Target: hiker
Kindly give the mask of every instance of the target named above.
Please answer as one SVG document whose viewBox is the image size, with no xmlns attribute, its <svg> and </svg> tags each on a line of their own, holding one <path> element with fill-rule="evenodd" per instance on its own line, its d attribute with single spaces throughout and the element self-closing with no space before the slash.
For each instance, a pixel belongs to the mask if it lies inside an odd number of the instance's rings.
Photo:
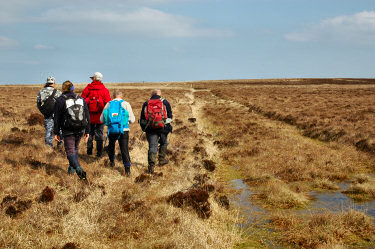
<svg viewBox="0 0 375 249">
<path fill-rule="evenodd" d="M 111 99 L 109 92 L 102 82 L 103 75 L 99 72 L 95 72 L 93 76 L 91 76 L 92 82 L 86 86 L 81 95 L 85 100 L 88 106 L 90 115 L 90 134 L 89 139 L 87 145 L 87 155 L 92 155 L 93 147 L 93 141 L 95 138 L 96 144 L 96 157 L 99 158 L 102 156 L 103 148 L 103 134 L 104 124 L 100 121 L 100 117 L 103 110 L 105 106 Z"/>
<path fill-rule="evenodd" d="M 79 143 L 83 135 L 86 143 L 89 137 L 90 121 L 88 108 L 84 99 L 74 93 L 74 85 L 69 81 L 65 81 L 62 86 L 63 94 L 57 99 L 54 112 L 54 129 L 55 139 L 58 141 L 64 140 L 65 149 L 69 163 L 68 174 L 74 174 L 75 171 L 81 180 L 86 180 L 86 173 L 81 166 L 78 160 L 78 155 Z M 60 128 L 62 131 L 62 138 L 59 133 L 59 132 Z"/>
<path fill-rule="evenodd" d="M 120 90 L 115 90 L 113 94 L 113 100 L 107 103 L 100 117 L 100 121 L 109 127 L 108 128 L 107 139 L 109 139 L 109 143 L 107 152 L 110 162 L 110 166 L 113 167 L 115 166 L 115 144 L 118 139 L 119 144 L 126 176 L 130 177 L 130 169 L 131 163 L 128 146 L 129 138 L 129 123 L 131 124 L 135 122 L 135 117 L 132 110 L 131 105 L 127 101 L 123 100 L 123 94 Z"/>
<path fill-rule="evenodd" d="M 49 76 L 43 88 L 39 92 L 37 96 L 37 106 L 39 110 L 44 116 L 45 138 L 45 144 L 53 148 L 53 133 L 52 135 L 54 124 L 53 118 L 54 116 L 54 108 L 56 100 L 62 94 L 60 90 L 55 89 L 56 82 L 54 77 Z M 58 145 L 59 146 L 61 145 L 61 141 Z"/>
<path fill-rule="evenodd" d="M 158 160 L 159 158 L 159 166 L 167 165 L 168 161 L 166 158 L 167 144 L 168 146 L 167 138 L 168 134 L 172 132 L 172 128 L 171 124 L 173 116 L 172 111 L 170 104 L 166 99 L 162 98 L 162 94 L 160 89 L 154 89 L 151 93 L 151 98 L 143 104 L 141 114 L 140 123 L 142 130 L 146 132 L 147 140 L 149 144 L 148 157 L 148 172 L 153 175 L 156 162 L 156 158 L 158 149 L 158 144 L 160 144 L 159 153 Z"/>
</svg>

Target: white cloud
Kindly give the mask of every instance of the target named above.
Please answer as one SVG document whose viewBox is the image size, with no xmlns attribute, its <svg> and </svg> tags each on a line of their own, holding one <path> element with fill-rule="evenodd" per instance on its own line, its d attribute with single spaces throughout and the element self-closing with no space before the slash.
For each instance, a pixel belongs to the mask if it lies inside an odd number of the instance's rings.
<svg viewBox="0 0 375 249">
<path fill-rule="evenodd" d="M 194 37 L 229 36 L 233 34 L 229 31 L 214 29 L 198 28 L 195 20 L 184 16 L 170 14 L 159 10 L 144 7 L 132 12 L 121 12 L 106 10 L 90 10 L 82 11 L 69 8 L 65 8 L 53 9 L 46 12 L 39 18 L 35 21 L 51 24 L 54 24 L 57 29 L 65 32 L 77 34 L 85 34 L 90 33 L 94 35 L 113 34 L 127 35 L 149 37 Z"/>
<path fill-rule="evenodd" d="M 305 42 L 325 40 L 344 41 L 355 42 L 365 44 L 367 44 L 375 42 L 375 11 L 364 11 L 356 14 L 344 16 L 340 16 L 328 19 L 323 20 L 317 24 L 311 25 L 307 27 L 303 30 L 299 32 L 286 33 L 284 37 L 288 40 L 299 42 Z"/>
<path fill-rule="evenodd" d="M 7 37 L 1 36 L 0 37 L 0 48 L 9 48 L 18 46 L 19 44 L 18 42 L 14 40 Z"/>
<path fill-rule="evenodd" d="M 39 50 L 50 50 L 54 49 L 54 47 L 41 44 L 36 44 L 34 47 L 34 49 Z"/>
</svg>

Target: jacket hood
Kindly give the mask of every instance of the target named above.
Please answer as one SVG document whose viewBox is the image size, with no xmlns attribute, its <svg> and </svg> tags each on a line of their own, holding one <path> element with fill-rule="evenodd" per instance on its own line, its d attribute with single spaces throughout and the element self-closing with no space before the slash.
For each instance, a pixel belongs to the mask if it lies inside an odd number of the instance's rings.
<svg viewBox="0 0 375 249">
<path fill-rule="evenodd" d="M 100 90 L 105 88 L 104 84 L 102 82 L 95 80 L 93 80 L 93 82 L 89 84 L 87 85 L 89 86 L 87 86 L 89 90 Z"/>
</svg>

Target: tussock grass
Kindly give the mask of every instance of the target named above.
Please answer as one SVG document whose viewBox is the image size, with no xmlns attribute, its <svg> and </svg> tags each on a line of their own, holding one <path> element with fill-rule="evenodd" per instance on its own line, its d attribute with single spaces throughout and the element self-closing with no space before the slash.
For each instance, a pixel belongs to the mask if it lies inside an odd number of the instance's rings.
<svg viewBox="0 0 375 249">
<path fill-rule="evenodd" d="M 145 174 L 147 167 L 147 143 L 136 125 L 131 126 L 130 141 L 132 164 L 132 174 L 130 178 L 122 176 L 123 167 L 120 158 L 117 158 L 115 168 L 110 168 L 105 157 L 99 160 L 85 155 L 85 146 L 82 142 L 80 149 L 80 161 L 88 176 L 88 184 L 79 181 L 76 175 L 70 177 L 67 173 L 68 163 L 64 152 L 44 146 L 44 129 L 40 122 L 32 126 L 28 124 L 27 117 L 36 112 L 35 98 L 38 88 L 27 91 L 15 88 L 8 92 L 13 98 L 9 101 L 2 100 L 1 105 L 0 118 L 3 124 L 0 130 L 0 143 L 3 149 L 0 153 L 1 172 L 0 181 L 0 221 L 0 247 L 11 248 L 66 248 L 74 246 L 78 248 L 230 248 L 242 241 L 241 232 L 236 225 L 238 215 L 236 210 L 218 204 L 217 196 L 226 196 L 222 185 L 218 185 L 211 173 L 205 177 L 198 177 L 208 173 L 203 166 L 203 160 L 212 160 L 204 152 L 196 156 L 193 150 L 199 135 L 195 124 L 184 119 L 174 126 L 175 129 L 187 127 L 178 134 L 171 134 L 169 150 L 170 164 L 156 169 L 157 175 L 136 183 L 135 178 Z M 207 201 L 210 205 L 211 215 L 208 219 L 202 219 L 195 211 L 188 208 L 177 208 L 167 202 L 167 197 L 179 191 L 186 191 L 198 183 L 195 179 L 202 180 L 198 185 L 208 191 Z M 163 93 L 171 103 L 176 117 L 191 116 L 191 110 L 187 104 L 190 100 L 185 97 L 186 91 L 180 88 L 166 89 Z M 149 96 L 152 85 L 140 90 L 135 88 L 124 90 L 125 99 L 130 102 L 137 118 L 143 103 Z M 115 90 L 111 85 L 109 91 Z M 196 163 L 200 167 L 192 167 Z"/>
<path fill-rule="evenodd" d="M 299 248 L 345 248 L 344 244 L 354 247 L 362 245 L 366 247 L 373 243 L 375 239 L 374 234 L 375 228 L 373 219 L 358 211 L 351 210 L 347 212 L 337 213 L 329 213 L 315 214 L 310 216 L 298 217 L 294 215 L 284 213 L 274 214 L 270 220 L 272 225 L 274 225 L 281 233 L 280 240 L 289 244 L 292 244 Z"/>
</svg>

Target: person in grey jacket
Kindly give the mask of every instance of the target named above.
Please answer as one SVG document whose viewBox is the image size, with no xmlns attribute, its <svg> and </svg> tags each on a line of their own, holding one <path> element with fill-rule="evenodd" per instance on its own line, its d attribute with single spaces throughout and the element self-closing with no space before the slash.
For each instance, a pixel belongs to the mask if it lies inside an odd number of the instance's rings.
<svg viewBox="0 0 375 249">
<path fill-rule="evenodd" d="M 119 144 L 126 176 L 130 176 L 130 169 L 131 163 L 128 146 L 129 138 L 129 130 L 130 132 L 129 124 L 133 124 L 135 121 L 135 117 L 131 105 L 127 101 L 123 100 L 123 94 L 120 90 L 115 90 L 112 97 L 112 101 L 108 102 L 104 108 L 102 113 L 100 117 L 100 121 L 105 124 L 105 115 L 108 115 L 107 112 L 111 103 L 115 101 L 122 101 L 121 105 L 129 114 L 129 120 L 127 124 L 124 123 L 123 134 L 114 134 L 110 133 L 107 135 L 109 140 L 108 150 L 108 154 L 110 162 L 110 166 L 113 167 L 115 166 L 115 145 L 116 141 L 119 141 Z"/>
<path fill-rule="evenodd" d="M 38 109 L 42 112 L 42 106 L 45 102 L 53 93 L 55 89 L 56 82 L 54 77 L 50 76 L 49 76 L 44 86 L 39 92 L 37 96 L 37 105 Z M 53 136 L 52 134 L 54 126 L 54 122 L 53 120 L 54 116 L 53 111 L 51 114 L 47 116 L 42 113 L 44 116 L 45 138 L 45 144 L 51 147 L 53 147 Z M 57 98 L 61 96 L 62 92 L 56 89 L 56 91 L 53 99 L 55 103 L 57 99 Z M 57 146 L 61 145 L 60 141 Z"/>
</svg>

